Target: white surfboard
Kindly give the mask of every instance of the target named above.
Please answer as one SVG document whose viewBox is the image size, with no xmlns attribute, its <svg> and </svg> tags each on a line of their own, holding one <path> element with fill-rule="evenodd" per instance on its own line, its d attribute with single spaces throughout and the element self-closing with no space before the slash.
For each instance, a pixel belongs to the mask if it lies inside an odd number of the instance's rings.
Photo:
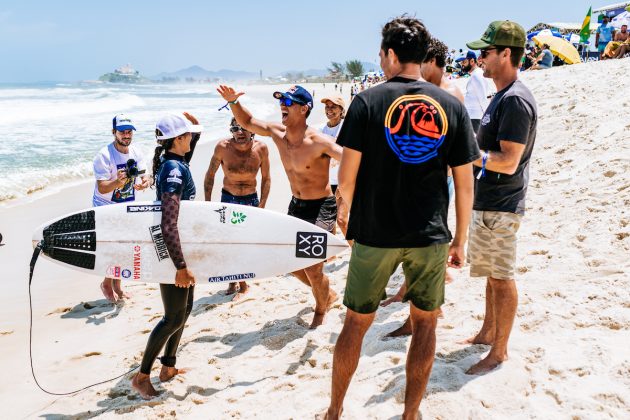
<svg viewBox="0 0 630 420">
<path fill-rule="evenodd" d="M 348 247 L 344 241 L 316 226 L 291 216 L 259 208 L 216 202 L 181 201 L 178 224 L 182 250 L 188 267 L 196 277 L 197 284 L 266 278 L 290 272 L 313 265 L 341 252 Z M 160 225 L 161 217 L 161 202 L 130 202 L 87 209 L 55 219 L 38 228 L 33 235 L 33 246 L 42 243 L 42 255 L 69 268 L 96 275 L 124 280 L 173 284 L 176 271 L 165 244 Z"/>
</svg>

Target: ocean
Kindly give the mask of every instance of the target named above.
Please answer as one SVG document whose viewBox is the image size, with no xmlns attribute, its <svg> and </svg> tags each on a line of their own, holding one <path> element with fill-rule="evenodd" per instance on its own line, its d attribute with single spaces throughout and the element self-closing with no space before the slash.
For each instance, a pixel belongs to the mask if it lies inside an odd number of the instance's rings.
<svg viewBox="0 0 630 420">
<path fill-rule="evenodd" d="M 65 84 L 61 83 L 40 83 L 27 85 L 0 84 L 0 129 L 4 134 L 4 140 L 0 142 L 0 167 L 3 173 L 0 179 L 0 205 L 5 205 L 40 191 L 46 191 L 93 177 L 92 161 L 97 151 L 113 140 L 112 129 L 112 118 L 118 113 L 124 113 L 131 117 L 137 130 L 132 141 L 145 152 L 150 161 L 155 145 L 154 127 L 158 119 L 166 113 L 186 111 L 196 116 L 206 129 L 200 142 L 210 142 L 229 135 L 228 125 L 232 115 L 228 110 L 217 111 L 224 103 L 215 90 L 215 86 L 209 84 L 189 85 L 133 85 L 90 83 Z M 247 96 L 247 105 L 256 115 L 270 115 L 276 108 L 273 99 L 258 102 L 254 96 Z"/>
</svg>

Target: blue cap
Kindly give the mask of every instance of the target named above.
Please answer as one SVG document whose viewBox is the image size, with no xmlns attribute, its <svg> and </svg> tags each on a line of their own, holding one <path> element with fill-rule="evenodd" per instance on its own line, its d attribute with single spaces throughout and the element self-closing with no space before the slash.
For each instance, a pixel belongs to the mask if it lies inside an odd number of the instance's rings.
<svg viewBox="0 0 630 420">
<path fill-rule="evenodd" d="M 113 128 L 118 131 L 132 130 L 136 130 L 130 118 L 123 114 L 117 114 L 113 119 Z"/>
<path fill-rule="evenodd" d="M 475 52 L 470 50 L 466 53 L 466 55 L 465 56 L 457 58 L 456 61 L 456 62 L 460 62 L 467 59 L 477 59 L 477 56 Z"/>
<path fill-rule="evenodd" d="M 274 92 L 273 95 L 275 99 L 287 98 L 299 104 L 306 105 L 311 109 L 313 108 L 313 99 L 311 95 L 307 90 L 302 87 L 298 85 L 293 85 L 288 91 L 283 93 L 278 91 Z"/>
</svg>

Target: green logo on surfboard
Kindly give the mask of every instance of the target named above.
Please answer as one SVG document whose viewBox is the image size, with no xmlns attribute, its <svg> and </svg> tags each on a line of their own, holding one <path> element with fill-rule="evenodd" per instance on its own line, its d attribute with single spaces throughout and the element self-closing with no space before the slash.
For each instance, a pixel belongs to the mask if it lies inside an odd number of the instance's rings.
<svg viewBox="0 0 630 420">
<path fill-rule="evenodd" d="M 231 224 L 236 225 L 242 224 L 246 221 L 247 215 L 241 212 L 233 211 L 232 210 Z"/>
</svg>

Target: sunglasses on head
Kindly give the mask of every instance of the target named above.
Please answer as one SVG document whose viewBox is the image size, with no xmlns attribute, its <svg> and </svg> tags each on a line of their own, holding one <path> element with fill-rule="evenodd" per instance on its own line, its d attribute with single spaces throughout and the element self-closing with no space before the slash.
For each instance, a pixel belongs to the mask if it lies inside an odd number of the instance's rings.
<svg viewBox="0 0 630 420">
<path fill-rule="evenodd" d="M 231 133 L 235 133 L 239 131 L 244 132 L 244 133 L 248 131 L 243 128 L 244 127 L 236 126 L 232 126 L 231 125 L 230 130 Z"/>
<path fill-rule="evenodd" d="M 289 107 L 293 105 L 293 104 L 304 105 L 304 104 L 297 101 L 295 101 L 289 98 L 285 98 L 283 97 L 279 99 L 280 106 L 281 105 L 285 105 L 283 106 Z"/>
<path fill-rule="evenodd" d="M 480 57 L 483 58 L 487 57 L 489 53 L 489 51 L 495 50 L 498 48 L 488 48 L 480 50 Z"/>
</svg>

